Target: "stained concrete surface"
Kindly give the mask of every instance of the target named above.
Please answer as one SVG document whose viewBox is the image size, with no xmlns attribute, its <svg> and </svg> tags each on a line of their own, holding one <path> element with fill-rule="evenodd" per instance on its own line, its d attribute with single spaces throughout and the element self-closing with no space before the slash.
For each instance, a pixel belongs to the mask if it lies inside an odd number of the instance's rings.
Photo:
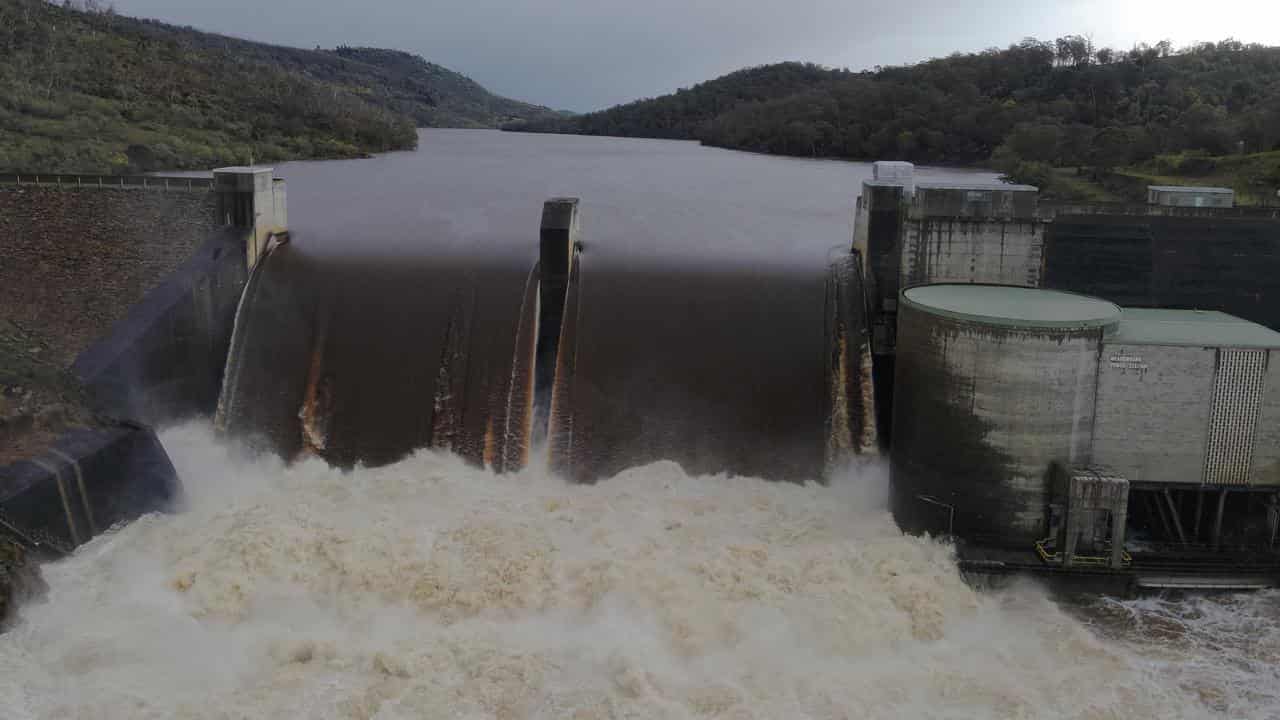
<svg viewBox="0 0 1280 720">
<path fill-rule="evenodd" d="M 19 186 L 0 187 L 0 320 L 14 321 L 41 338 L 58 364 L 68 367 L 80 352 L 101 336 L 150 290 L 188 259 L 216 226 L 213 193 L 207 190 L 80 189 Z"/>
</svg>

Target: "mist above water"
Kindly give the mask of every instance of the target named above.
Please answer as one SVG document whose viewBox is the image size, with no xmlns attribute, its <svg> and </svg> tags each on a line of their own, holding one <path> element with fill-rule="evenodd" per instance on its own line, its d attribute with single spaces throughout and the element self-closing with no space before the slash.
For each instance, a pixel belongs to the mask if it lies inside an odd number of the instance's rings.
<svg viewBox="0 0 1280 720">
<path fill-rule="evenodd" d="M 45 571 L 51 587 L 47 601 L 23 608 L 21 625 L 0 637 L 0 705 L 6 718 L 423 717 L 579 718 L 633 717 L 832 718 L 1206 718 L 1225 707 L 1168 670 L 1179 648 L 1153 649 L 1092 631 L 1030 584 L 991 594 L 978 594 L 960 579 L 946 544 L 900 535 L 884 508 L 885 468 L 869 463 L 839 475 L 830 486 L 772 483 L 722 475 L 691 477 L 671 462 L 630 469 L 594 486 L 574 486 L 536 470 L 501 477 L 426 450 L 392 466 L 343 472 L 313 460 L 286 467 L 274 459 L 241 460 L 214 441 L 208 426 L 194 423 L 162 434 L 188 490 L 189 507 L 179 514 L 149 517 L 95 541 Z M 1275 693 L 1233 706 L 1232 717 L 1267 717 Z M 1202 678 L 1224 673 L 1227 656 L 1195 658 Z M 1257 682 L 1275 678 L 1255 667 Z"/>
</svg>

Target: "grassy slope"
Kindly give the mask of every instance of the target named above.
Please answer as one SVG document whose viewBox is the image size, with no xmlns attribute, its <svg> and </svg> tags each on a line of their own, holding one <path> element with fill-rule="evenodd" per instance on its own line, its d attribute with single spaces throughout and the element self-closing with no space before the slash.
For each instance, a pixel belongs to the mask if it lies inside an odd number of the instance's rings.
<svg viewBox="0 0 1280 720">
<path fill-rule="evenodd" d="M 1086 170 L 1075 168 L 1053 168 L 1054 180 L 1051 191 L 1041 192 L 1044 199 L 1055 199 L 1076 201 L 1105 203 L 1124 202 L 1129 199 L 1126 195 L 1115 192 L 1089 177 Z"/>
<path fill-rule="evenodd" d="M 1044 194 L 1045 198 L 1079 201 L 1110 202 L 1146 202 L 1145 190 L 1148 185 L 1197 186 L 1227 187 L 1236 191 L 1236 204 L 1242 206 L 1278 206 L 1280 201 L 1275 194 L 1275 187 L 1280 184 L 1280 150 L 1272 152 L 1214 157 L 1200 154 L 1184 154 L 1162 155 L 1140 165 L 1118 168 L 1108 173 L 1096 176 L 1086 168 L 1054 168 L 1053 184 Z"/>
<path fill-rule="evenodd" d="M 325 69 L 336 70 L 341 78 L 346 76 L 352 67 L 369 66 L 377 69 L 378 83 L 368 83 L 386 95 L 377 102 L 413 118 L 419 127 L 462 127 L 491 128 L 512 122 L 560 116 L 547 108 L 509 99 L 490 93 L 472 79 L 409 53 L 387 49 L 342 47 L 325 53 L 343 60 L 337 66 L 329 65 Z"/>
<path fill-rule="evenodd" d="M 1123 169 L 1119 172 L 1147 184 L 1156 185 L 1194 185 L 1228 187 L 1235 190 L 1238 205 L 1277 205 L 1275 190 L 1280 183 L 1280 150 L 1262 153 L 1214 157 L 1190 154 L 1164 155 L 1137 167 Z"/>
<path fill-rule="evenodd" d="M 0 171 L 126 172 L 168 168 L 201 168 L 222 164 L 301 158 L 352 157 L 386 150 L 412 148 L 416 143 L 415 125 L 477 127 L 551 114 L 545 109 L 494 96 L 467 78 L 406 53 L 370 49 L 306 50 L 261 44 L 143 20 L 64 9 L 39 0 L 0 0 Z"/>
</svg>

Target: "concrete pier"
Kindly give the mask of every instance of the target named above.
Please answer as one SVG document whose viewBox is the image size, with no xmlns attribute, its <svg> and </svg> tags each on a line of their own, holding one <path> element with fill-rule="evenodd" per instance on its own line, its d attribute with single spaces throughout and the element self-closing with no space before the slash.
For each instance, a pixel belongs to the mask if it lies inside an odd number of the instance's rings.
<svg viewBox="0 0 1280 720">
<path fill-rule="evenodd" d="M 227 167 L 214 170 L 214 187 L 217 198 L 217 218 L 221 224 L 246 230 L 246 261 L 251 270 L 266 251 L 270 236 L 287 232 L 286 188 L 283 180 L 274 178 L 273 168 L 251 167 Z"/>
<path fill-rule="evenodd" d="M 552 198 L 544 204 L 540 230 L 539 261 L 539 305 L 537 341 L 535 353 L 534 432 L 540 437 L 546 431 L 556 370 L 556 360 L 563 324 L 567 290 L 576 253 L 581 241 L 581 220 L 578 198 Z"/>
</svg>

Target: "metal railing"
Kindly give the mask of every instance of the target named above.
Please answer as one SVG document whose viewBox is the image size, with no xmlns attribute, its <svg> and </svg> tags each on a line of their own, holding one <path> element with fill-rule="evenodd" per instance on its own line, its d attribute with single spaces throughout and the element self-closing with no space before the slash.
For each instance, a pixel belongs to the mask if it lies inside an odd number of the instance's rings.
<svg viewBox="0 0 1280 720">
<path fill-rule="evenodd" d="M 1063 564 L 1064 560 L 1062 553 L 1055 548 L 1053 538 L 1047 538 L 1034 543 L 1035 550 L 1042 561 L 1048 564 Z M 1108 554 L 1103 556 L 1073 555 L 1072 560 L 1073 565 L 1088 567 L 1110 567 L 1111 559 L 1110 555 L 1111 547 L 1108 543 L 1106 549 Z M 1127 551 L 1121 549 L 1121 562 L 1123 567 L 1131 566 L 1133 558 Z"/>
<path fill-rule="evenodd" d="M 29 185 L 47 187 L 80 188 L 124 188 L 189 191 L 207 191 L 213 188 L 213 178 L 139 175 L 104 175 L 9 173 L 0 175 L 0 185 Z"/>
</svg>

